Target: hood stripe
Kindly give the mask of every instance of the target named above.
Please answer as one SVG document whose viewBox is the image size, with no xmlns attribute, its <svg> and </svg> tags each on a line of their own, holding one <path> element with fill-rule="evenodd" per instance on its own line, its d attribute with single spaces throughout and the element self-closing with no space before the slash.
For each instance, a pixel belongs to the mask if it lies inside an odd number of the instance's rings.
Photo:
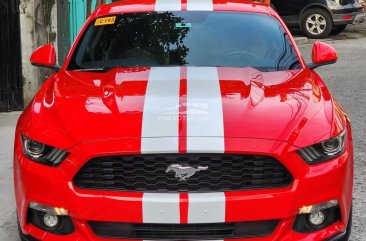
<svg viewBox="0 0 366 241">
<path fill-rule="evenodd" d="M 199 152 L 208 153 L 206 152 L 224 153 L 225 149 L 224 138 L 223 110 L 222 101 L 218 71 L 215 67 L 210 68 L 200 67 L 190 67 L 187 71 L 187 147 L 187 151 L 195 153 Z"/>
<path fill-rule="evenodd" d="M 217 193 L 144 193 L 142 199 L 142 216 L 143 223 L 148 223 L 155 224 L 153 223 L 180 224 L 211 223 L 222 223 L 226 221 L 226 195 L 222 192 Z"/>
<path fill-rule="evenodd" d="M 188 223 L 221 223 L 225 222 L 226 208 L 226 202 L 225 193 L 203 193 L 205 194 L 197 193 L 189 193 L 188 216 Z"/>
<path fill-rule="evenodd" d="M 155 11 L 159 12 L 160 11 L 182 11 L 180 10 L 186 11 L 184 10 L 193 11 L 213 11 L 214 9 L 214 5 L 213 0 L 156 0 L 155 5 Z"/>
<path fill-rule="evenodd" d="M 167 224 L 180 224 L 180 198 L 179 194 L 153 193 L 144 193 L 143 198 L 143 223 L 160 224 L 166 223 Z"/>
<path fill-rule="evenodd" d="M 213 0 L 187 0 L 187 10 L 190 11 L 213 11 L 214 7 L 213 2 Z"/>
<path fill-rule="evenodd" d="M 181 11 L 182 6 L 181 5 L 181 0 L 156 0 L 155 7 L 155 11 Z"/>
<path fill-rule="evenodd" d="M 173 68 L 153 68 L 151 69 L 146 92 L 143 116 L 142 129 L 141 152 L 144 153 L 178 153 L 178 134 L 179 102 L 180 80 L 180 69 L 178 66 Z M 157 142 L 156 137 L 160 137 Z"/>
</svg>

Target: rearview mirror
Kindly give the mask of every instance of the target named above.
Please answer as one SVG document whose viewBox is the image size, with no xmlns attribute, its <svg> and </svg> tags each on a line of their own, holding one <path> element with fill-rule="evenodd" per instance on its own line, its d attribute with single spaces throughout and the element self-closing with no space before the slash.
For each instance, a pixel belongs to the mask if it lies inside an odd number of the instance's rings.
<svg viewBox="0 0 366 241">
<path fill-rule="evenodd" d="M 312 63 L 307 66 L 311 69 L 314 69 L 321 66 L 336 63 L 338 59 L 338 55 L 336 51 L 331 45 L 318 41 L 314 43 L 312 51 Z"/>
<path fill-rule="evenodd" d="M 51 43 L 46 45 L 42 46 L 36 50 L 35 50 L 31 56 L 30 61 L 32 65 L 40 67 L 49 68 L 57 71 L 61 68 L 60 67 L 56 65 L 56 52 L 54 47 Z"/>
</svg>

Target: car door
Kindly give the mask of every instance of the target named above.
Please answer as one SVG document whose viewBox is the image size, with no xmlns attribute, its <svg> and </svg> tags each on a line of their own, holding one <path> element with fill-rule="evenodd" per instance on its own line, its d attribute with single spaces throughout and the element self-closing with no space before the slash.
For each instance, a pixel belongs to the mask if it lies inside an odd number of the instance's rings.
<svg viewBox="0 0 366 241">
<path fill-rule="evenodd" d="M 299 15 L 304 6 L 309 2 L 305 0 L 272 0 L 272 4 L 273 4 L 276 10 L 279 14 L 281 16 L 290 16 Z"/>
</svg>

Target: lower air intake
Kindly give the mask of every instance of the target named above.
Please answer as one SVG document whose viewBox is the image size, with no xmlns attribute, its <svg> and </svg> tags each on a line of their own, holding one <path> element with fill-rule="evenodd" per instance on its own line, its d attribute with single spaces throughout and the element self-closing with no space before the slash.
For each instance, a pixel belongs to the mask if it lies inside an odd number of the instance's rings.
<svg viewBox="0 0 366 241">
<path fill-rule="evenodd" d="M 154 240 L 204 240 L 227 239 L 245 238 L 264 237 L 272 234 L 276 228 L 280 220 L 267 220 L 265 221 L 254 221 L 248 222 L 226 223 L 200 224 L 142 224 L 124 223 L 98 222 L 90 221 L 89 225 L 96 235 L 102 238 L 125 239 Z"/>
</svg>

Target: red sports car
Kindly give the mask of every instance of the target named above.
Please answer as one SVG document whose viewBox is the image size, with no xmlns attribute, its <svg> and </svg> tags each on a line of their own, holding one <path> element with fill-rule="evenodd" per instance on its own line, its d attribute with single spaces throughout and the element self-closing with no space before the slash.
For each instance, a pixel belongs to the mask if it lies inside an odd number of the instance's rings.
<svg viewBox="0 0 366 241">
<path fill-rule="evenodd" d="M 331 46 L 318 42 L 314 43 L 312 64 L 305 64 L 290 33 L 275 11 L 264 4 L 237 0 L 128 0 L 102 6 L 88 19 L 62 67 L 56 66 L 56 55 L 53 45 L 46 45 L 35 51 L 31 58 L 33 65 L 51 68 L 57 70 L 46 82 L 19 119 L 16 131 L 14 163 L 15 192 L 20 234 L 23 240 L 62 241 L 179 240 L 306 241 L 347 241 L 350 235 L 353 179 L 353 152 L 351 130 L 349 117 L 334 99 L 321 79 L 313 69 L 319 66 L 336 62 L 337 54 Z"/>
</svg>

